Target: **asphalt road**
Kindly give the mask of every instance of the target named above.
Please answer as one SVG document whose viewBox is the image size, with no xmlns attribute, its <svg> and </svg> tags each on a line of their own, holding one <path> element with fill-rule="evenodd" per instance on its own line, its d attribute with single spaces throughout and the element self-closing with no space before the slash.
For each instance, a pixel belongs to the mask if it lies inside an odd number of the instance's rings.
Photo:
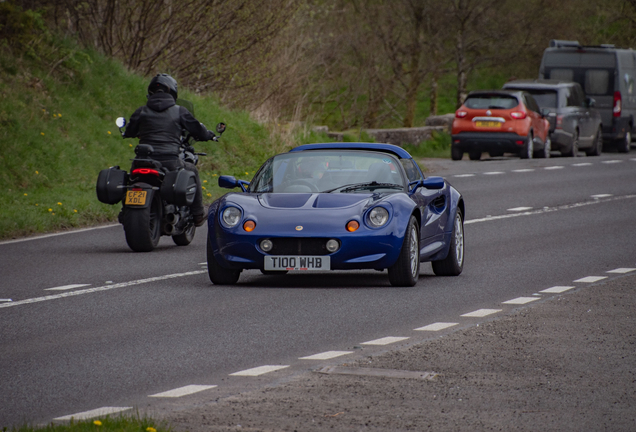
<svg viewBox="0 0 636 432">
<path fill-rule="evenodd" d="M 605 154 L 600 157 L 558 158 L 543 160 L 423 161 L 430 175 L 444 175 L 466 198 L 466 263 L 461 277 L 435 278 L 429 264 L 423 265 L 419 282 L 414 288 L 391 288 L 386 272 L 337 272 L 263 277 L 258 271 L 244 272 L 236 287 L 211 286 L 205 270 L 205 229 L 200 229 L 192 245 L 178 248 L 166 237 L 153 253 L 137 254 L 128 251 L 120 225 L 0 244 L 0 426 L 28 423 L 43 423 L 73 415 L 77 418 L 134 407 L 149 413 L 195 405 L 211 397 L 219 398 L 278 382 L 341 358 L 326 358 L 335 350 L 351 359 L 388 350 L 396 344 L 413 344 L 435 336 L 415 329 L 437 322 L 456 322 L 460 316 L 486 308 L 506 313 L 515 307 L 504 301 L 536 295 L 542 289 L 569 284 L 575 279 L 600 275 L 612 269 L 632 266 L 636 252 L 636 156 L 632 154 Z M 177 389 L 177 395 L 200 390 L 180 397 L 166 397 L 163 393 Z M 468 325 L 487 317 L 463 317 Z M 303 359 L 320 353 L 320 359 Z"/>
</svg>

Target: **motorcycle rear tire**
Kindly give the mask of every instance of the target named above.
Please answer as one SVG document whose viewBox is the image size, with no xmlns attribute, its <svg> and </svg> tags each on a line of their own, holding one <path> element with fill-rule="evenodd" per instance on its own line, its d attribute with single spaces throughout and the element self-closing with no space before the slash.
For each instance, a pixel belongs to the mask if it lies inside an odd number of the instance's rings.
<svg viewBox="0 0 636 432">
<path fill-rule="evenodd" d="M 177 235 L 173 235 L 172 238 L 175 244 L 179 246 L 185 246 L 189 245 L 192 241 L 195 235 L 196 229 L 196 225 L 192 224 L 185 229 L 183 233 Z"/>
<path fill-rule="evenodd" d="M 161 229 L 162 209 L 159 197 L 155 195 L 151 204 L 146 208 L 138 208 L 124 207 L 123 222 L 127 244 L 134 252 L 149 252 L 155 249 L 161 236 Z"/>
</svg>

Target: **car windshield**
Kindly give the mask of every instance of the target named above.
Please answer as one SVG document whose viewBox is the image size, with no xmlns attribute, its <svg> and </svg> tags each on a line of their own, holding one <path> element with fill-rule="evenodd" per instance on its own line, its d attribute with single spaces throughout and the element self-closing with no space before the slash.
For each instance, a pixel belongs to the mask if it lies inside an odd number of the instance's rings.
<svg viewBox="0 0 636 432">
<path fill-rule="evenodd" d="M 517 99 L 513 96 L 502 95 L 498 94 L 491 95 L 469 95 L 464 103 L 467 108 L 476 109 L 510 109 L 516 107 L 519 103 Z"/>
<path fill-rule="evenodd" d="M 250 185 L 250 192 L 257 193 L 360 193 L 396 191 L 403 191 L 406 186 L 400 163 L 394 156 L 385 153 L 361 151 L 341 150 L 311 150 L 313 151 L 292 152 L 275 156 L 267 161 L 256 174 Z"/>
</svg>

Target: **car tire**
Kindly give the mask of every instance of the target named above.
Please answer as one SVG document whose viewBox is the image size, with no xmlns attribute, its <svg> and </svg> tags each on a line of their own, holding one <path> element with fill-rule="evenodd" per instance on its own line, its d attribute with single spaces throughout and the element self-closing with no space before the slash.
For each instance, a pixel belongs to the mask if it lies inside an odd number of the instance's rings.
<svg viewBox="0 0 636 432">
<path fill-rule="evenodd" d="M 192 241 L 195 235 L 196 227 L 193 223 L 185 229 L 183 233 L 177 235 L 173 235 L 172 238 L 174 243 L 179 246 L 185 246 L 189 245 Z"/>
<path fill-rule="evenodd" d="M 549 137 L 547 137 L 544 145 L 543 149 L 534 152 L 533 157 L 536 158 L 548 158 L 550 157 L 551 147 L 551 141 Z"/>
<path fill-rule="evenodd" d="M 137 208 L 125 207 L 123 210 L 123 224 L 125 233 L 126 241 L 131 250 L 138 252 L 149 252 L 155 249 L 161 236 L 161 229 L 162 211 L 161 200 L 158 194 L 154 194 L 151 202 L 149 206 L 145 208 Z"/>
<path fill-rule="evenodd" d="M 469 159 L 474 161 L 476 160 L 480 160 L 481 158 L 482 152 L 480 151 L 469 151 Z"/>
<path fill-rule="evenodd" d="M 207 254 L 208 274 L 211 282 L 216 285 L 235 285 L 240 276 L 241 270 L 229 269 L 224 267 L 219 264 L 214 255 L 210 239 L 207 237 Z"/>
<path fill-rule="evenodd" d="M 455 217 L 453 231 L 451 237 L 451 242 L 448 255 L 444 259 L 432 262 L 432 268 L 436 276 L 457 276 L 462 273 L 464 260 L 464 240 L 463 217 L 461 210 L 459 208 Z"/>
<path fill-rule="evenodd" d="M 562 150 L 562 155 L 566 157 L 576 157 L 578 156 L 579 148 L 579 136 L 578 129 L 576 129 L 573 135 L 572 142 L 568 150 L 564 152 Z"/>
<path fill-rule="evenodd" d="M 398 258 L 395 264 L 388 269 L 389 280 L 392 286 L 407 287 L 415 286 L 419 277 L 420 264 L 419 237 L 419 228 L 415 217 L 411 215 L 405 234 L 401 250 Z"/>
<path fill-rule="evenodd" d="M 533 141 L 534 143 L 532 131 L 527 136 L 526 141 L 519 154 L 521 159 L 531 159 L 533 155 Z"/>
<path fill-rule="evenodd" d="M 460 160 L 463 158 L 463 151 L 456 147 L 451 147 L 451 159 L 455 161 Z"/>
<path fill-rule="evenodd" d="M 619 153 L 627 153 L 630 151 L 631 147 L 631 132 L 627 131 L 624 139 L 619 141 L 617 149 Z"/>
<path fill-rule="evenodd" d="M 603 145 L 602 132 L 600 127 L 594 139 L 594 142 L 591 148 L 586 150 L 586 155 L 589 156 L 600 156 L 602 152 Z"/>
</svg>

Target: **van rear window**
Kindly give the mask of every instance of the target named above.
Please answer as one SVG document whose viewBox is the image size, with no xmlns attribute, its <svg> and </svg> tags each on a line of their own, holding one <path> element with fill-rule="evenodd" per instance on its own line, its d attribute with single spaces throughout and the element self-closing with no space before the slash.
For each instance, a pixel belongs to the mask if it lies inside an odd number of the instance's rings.
<svg viewBox="0 0 636 432">
<path fill-rule="evenodd" d="M 591 70 L 587 70 L 585 76 L 585 83 L 584 88 L 586 93 L 590 95 L 604 95 L 613 93 L 609 90 L 609 70 Z"/>
<path fill-rule="evenodd" d="M 558 51 L 556 52 L 545 52 L 543 60 L 544 66 L 552 68 L 569 67 L 575 68 L 579 67 L 592 68 L 597 68 L 601 67 L 606 68 L 614 68 L 616 65 L 616 56 L 614 52 L 596 52 L 592 51 L 566 52 Z"/>
<path fill-rule="evenodd" d="M 517 99 L 513 96 L 499 95 L 475 95 L 473 96 L 468 96 L 464 104 L 467 108 L 476 109 L 510 109 L 516 107 L 519 103 Z"/>
<path fill-rule="evenodd" d="M 587 95 L 594 95 L 598 96 L 603 95 L 613 95 L 614 87 L 614 73 L 613 69 L 571 68 L 546 68 L 545 73 L 545 78 L 566 81 L 573 81 L 579 83 Z"/>
</svg>

